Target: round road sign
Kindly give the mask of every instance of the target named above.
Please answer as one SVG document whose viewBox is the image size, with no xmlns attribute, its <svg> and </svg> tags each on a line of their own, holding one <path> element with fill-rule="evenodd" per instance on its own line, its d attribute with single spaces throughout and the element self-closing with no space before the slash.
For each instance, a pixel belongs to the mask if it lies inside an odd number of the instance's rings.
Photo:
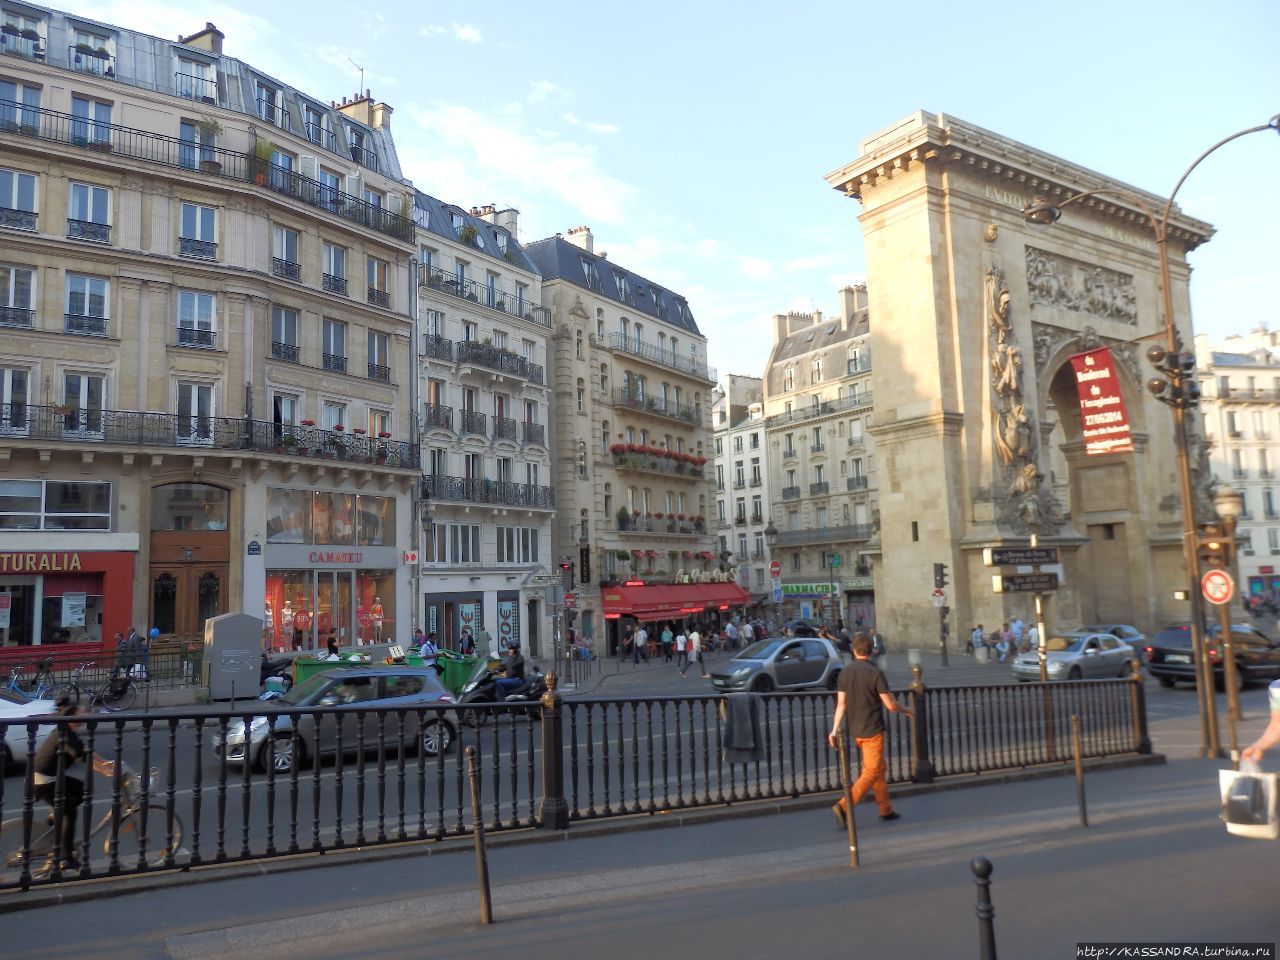
<svg viewBox="0 0 1280 960">
<path fill-rule="evenodd" d="M 776 579 L 780 577 L 782 569 L 779 561 L 775 560 L 770 565 L 769 570 L 771 578 Z"/>
<path fill-rule="evenodd" d="M 1218 605 L 1228 604 L 1234 596 L 1235 585 L 1231 576 L 1227 571 L 1214 569 L 1206 572 L 1203 576 L 1201 582 L 1202 593 L 1209 602 Z"/>
<path fill-rule="evenodd" d="M 563 595 L 563 606 L 570 609 L 574 608 L 576 606 L 577 596 L 572 592 L 565 592 Z"/>
<path fill-rule="evenodd" d="M 934 589 L 931 596 L 932 604 L 935 608 L 940 608 L 944 606 L 946 598 L 945 593 L 942 589 Z"/>
</svg>

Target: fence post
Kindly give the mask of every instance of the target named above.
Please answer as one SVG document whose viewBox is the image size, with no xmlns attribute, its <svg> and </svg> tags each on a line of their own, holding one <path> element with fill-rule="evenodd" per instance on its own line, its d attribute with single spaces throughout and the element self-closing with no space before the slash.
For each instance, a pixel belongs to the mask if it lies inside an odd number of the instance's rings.
<svg viewBox="0 0 1280 960">
<path fill-rule="evenodd" d="M 992 863 L 986 857 L 975 857 L 970 866 L 977 887 L 976 908 L 979 932 L 979 960 L 997 960 L 994 925 L 994 909 L 990 895 L 990 877 L 993 871 Z"/>
<path fill-rule="evenodd" d="M 1147 722 L 1144 679 L 1142 675 L 1140 661 L 1135 658 L 1130 661 L 1131 674 L 1129 678 L 1131 685 L 1130 696 L 1135 745 L 1136 752 L 1143 755 L 1153 752 Z"/>
<path fill-rule="evenodd" d="M 557 692 L 557 676 L 549 672 L 546 676 L 546 691 L 541 699 L 542 769 L 542 797 L 539 813 L 539 819 L 543 829 L 562 830 L 568 827 L 568 807 L 564 794 L 564 769 L 562 699 Z"/>
<path fill-rule="evenodd" d="M 917 663 L 912 666 L 913 681 L 911 685 L 913 718 L 911 722 L 911 736 L 912 752 L 911 777 L 913 782 L 922 783 L 932 783 L 936 773 L 929 754 L 928 717 L 926 688 L 923 682 L 921 665 Z"/>
</svg>

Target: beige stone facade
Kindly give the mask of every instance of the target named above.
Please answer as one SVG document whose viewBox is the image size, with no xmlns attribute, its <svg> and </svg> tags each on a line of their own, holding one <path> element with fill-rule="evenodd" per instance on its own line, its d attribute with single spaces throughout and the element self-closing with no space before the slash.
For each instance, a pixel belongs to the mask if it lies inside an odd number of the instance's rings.
<svg viewBox="0 0 1280 960">
<path fill-rule="evenodd" d="M 113 629 L 154 624 L 165 634 L 196 635 L 207 614 L 241 610 L 270 619 L 272 645 L 310 644 L 330 629 L 345 643 L 372 638 L 374 596 L 381 596 L 383 637 L 408 635 L 413 609 L 403 551 L 410 546 L 411 488 L 419 469 L 409 407 L 413 222 L 397 214 L 407 210 L 384 105 L 376 111 L 381 127 L 370 127 L 221 53 L 222 35 L 209 29 L 182 44 L 108 27 L 95 28 L 103 55 L 82 53 L 72 42 L 87 28 L 59 12 L 39 18 L 40 43 L 0 53 L 0 367 L 4 369 L 0 483 L 35 504 L 36 484 L 87 479 L 105 483 L 105 518 L 73 538 L 78 550 L 127 552 L 132 562 L 131 590 L 86 638 L 30 626 L 10 643 L 109 638 Z M 70 536 L 47 489 L 41 511 L 7 509 L 5 549 L 64 550 Z M 24 600 L 51 616 L 49 584 L 25 584 Z M 289 599 L 289 636 L 280 617 Z M 62 501 L 80 494 L 58 486 Z"/>
<path fill-rule="evenodd" d="M 751 594 L 755 613 L 766 609 L 771 602 L 769 566 L 772 559 L 765 534 L 770 518 L 769 458 L 763 399 L 763 381 L 757 377 L 726 375 L 713 394 L 712 412 L 714 431 L 714 476 L 716 492 L 714 519 L 719 555 L 731 555 L 736 583 Z"/>
<path fill-rule="evenodd" d="M 860 203 L 866 249 L 872 349 L 880 512 L 881 560 L 875 567 L 877 607 L 885 635 L 937 642 L 937 617 L 929 603 L 935 561 L 950 567 L 954 636 L 980 621 L 988 627 L 1030 610 L 1029 595 L 993 595 L 990 570 L 981 565 L 984 546 L 1025 543 L 1032 532 L 1061 549 L 1063 586 L 1050 604 L 1050 629 L 1107 620 L 1133 623 L 1143 630 L 1187 616 L 1187 606 L 1172 595 L 1188 585 L 1180 551 L 1171 414 L 1142 388 L 1147 373 L 1138 340 L 1163 331 L 1154 241 L 1142 211 L 1122 201 L 1101 197 L 1069 208 L 1051 229 L 1028 226 L 1019 213 L 1038 193 L 1054 198 L 1103 187 L 1134 188 L 948 116 L 919 113 L 862 141 L 857 159 L 826 176 L 830 185 Z M 1085 456 L 1074 384 L 1067 357 L 1088 347 L 1113 346 L 1135 439 L 1134 453 Z M 1176 325 L 1190 345 L 1187 252 L 1210 237 L 1212 228 L 1175 210 L 1170 235 Z M 1136 190 L 1152 206 L 1163 202 Z"/>
</svg>

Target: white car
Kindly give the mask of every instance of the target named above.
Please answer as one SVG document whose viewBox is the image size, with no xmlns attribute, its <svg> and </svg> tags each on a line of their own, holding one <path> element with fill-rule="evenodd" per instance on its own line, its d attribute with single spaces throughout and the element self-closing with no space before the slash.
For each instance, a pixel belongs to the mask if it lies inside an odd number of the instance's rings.
<svg viewBox="0 0 1280 960">
<path fill-rule="evenodd" d="M 11 691 L 0 690 L 0 721 L 16 721 L 5 725 L 0 756 L 0 765 L 6 767 L 11 763 L 25 765 L 29 747 L 29 735 L 25 720 L 30 717 L 52 714 L 57 710 L 54 701 L 47 699 L 32 699 Z M 37 734 L 37 744 L 54 729 L 53 725 L 40 725 Z"/>
</svg>

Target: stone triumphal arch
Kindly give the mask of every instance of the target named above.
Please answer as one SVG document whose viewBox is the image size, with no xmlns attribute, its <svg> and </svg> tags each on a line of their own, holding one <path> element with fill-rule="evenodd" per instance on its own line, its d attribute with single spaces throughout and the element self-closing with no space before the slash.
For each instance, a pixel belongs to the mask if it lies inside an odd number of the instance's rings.
<svg viewBox="0 0 1280 960">
<path fill-rule="evenodd" d="M 1188 615 L 1187 604 L 1173 596 L 1188 584 L 1182 561 L 1171 414 L 1142 387 L 1150 369 L 1143 351 L 1163 331 L 1158 261 L 1150 225 L 1138 207 L 1102 197 L 1080 202 L 1053 227 L 1030 226 L 1019 213 L 1038 194 L 1054 199 L 1106 187 L 1129 190 L 1159 210 L 1161 199 L 952 117 L 921 112 L 861 142 L 857 159 L 826 177 L 832 186 L 861 203 L 871 323 L 880 519 L 875 573 L 878 617 L 887 635 L 927 642 L 938 635 L 938 617 L 929 603 L 934 562 L 950 567 L 952 622 L 964 634 L 978 622 L 990 629 L 1017 614 L 1030 620 L 1030 596 L 993 593 L 984 547 L 1025 545 L 1030 534 L 1060 549 L 1062 586 L 1049 606 L 1049 629 L 1105 620 L 1135 623 L 1142 630 Z M 1133 430 L 1133 452 L 1086 456 L 1069 356 L 1099 346 L 1111 346 Z M 1210 225 L 1175 212 L 1169 242 L 1176 324 L 1188 349 L 1192 343 L 1186 253 L 1212 236 Z M 1192 447 L 1202 498 L 1208 479 L 1198 418 L 1192 417 Z"/>
</svg>

